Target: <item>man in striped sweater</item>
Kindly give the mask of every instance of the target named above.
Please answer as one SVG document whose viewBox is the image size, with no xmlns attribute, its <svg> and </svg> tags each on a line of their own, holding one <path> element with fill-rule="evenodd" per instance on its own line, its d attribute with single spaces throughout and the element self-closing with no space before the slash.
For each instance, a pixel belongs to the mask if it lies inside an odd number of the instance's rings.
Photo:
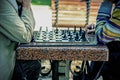
<svg viewBox="0 0 120 80">
<path fill-rule="evenodd" d="M 103 80 L 120 80 L 120 0 L 103 0 L 103 2 L 102 2 L 98 12 L 97 20 L 96 29 L 96 33 L 99 44 L 100 43 L 107 45 L 109 50 L 109 61 L 105 62 L 105 63 L 101 71 L 101 74 L 103 78 Z M 94 80 L 94 78 L 97 73 L 97 72 L 101 65 L 101 62 L 93 62 L 92 64 L 91 75 L 91 79 L 89 80 Z"/>
</svg>

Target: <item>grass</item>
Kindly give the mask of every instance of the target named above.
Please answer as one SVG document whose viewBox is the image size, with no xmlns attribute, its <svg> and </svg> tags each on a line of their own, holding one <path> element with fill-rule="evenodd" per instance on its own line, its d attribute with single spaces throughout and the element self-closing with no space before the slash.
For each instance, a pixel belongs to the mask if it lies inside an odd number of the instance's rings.
<svg viewBox="0 0 120 80">
<path fill-rule="evenodd" d="M 46 5 L 51 6 L 51 0 L 32 0 L 32 4 L 35 5 Z"/>
</svg>

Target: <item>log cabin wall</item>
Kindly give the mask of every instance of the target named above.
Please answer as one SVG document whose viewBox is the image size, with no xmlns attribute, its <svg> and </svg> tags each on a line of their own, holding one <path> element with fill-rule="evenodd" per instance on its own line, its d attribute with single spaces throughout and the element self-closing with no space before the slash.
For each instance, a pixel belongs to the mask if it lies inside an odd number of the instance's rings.
<svg viewBox="0 0 120 80">
<path fill-rule="evenodd" d="M 81 0 L 59 0 L 58 9 L 58 27 L 73 27 L 75 25 L 78 27 L 84 27 L 86 23 L 86 3 L 84 2 L 79 1 Z M 103 0 L 91 0 L 90 9 L 89 24 L 95 24 L 96 22 L 96 18 L 100 4 L 100 2 Z M 53 0 L 51 1 L 52 5 L 51 7 L 52 9 L 52 23 L 53 27 L 55 27 L 56 17 L 56 5 L 55 1 L 57 0 Z"/>
</svg>

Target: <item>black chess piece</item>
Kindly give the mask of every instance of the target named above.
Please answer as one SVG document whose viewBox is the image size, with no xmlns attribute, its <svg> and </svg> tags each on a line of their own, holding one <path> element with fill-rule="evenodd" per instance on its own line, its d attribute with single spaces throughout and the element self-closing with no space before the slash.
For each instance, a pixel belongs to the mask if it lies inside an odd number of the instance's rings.
<svg viewBox="0 0 120 80">
<path fill-rule="evenodd" d="M 80 37 L 78 32 L 76 32 L 75 39 L 75 41 L 80 41 Z"/>
<path fill-rule="evenodd" d="M 86 36 L 86 32 L 84 31 L 82 31 L 82 36 L 81 34 L 80 42 L 88 42 Z"/>
<path fill-rule="evenodd" d="M 64 35 L 66 31 L 67 30 L 61 30 L 61 35 Z"/>
<path fill-rule="evenodd" d="M 64 34 L 62 36 L 62 40 L 68 40 L 68 36 L 67 31 L 64 31 Z"/>
<path fill-rule="evenodd" d="M 76 34 L 76 26 L 75 24 L 73 33 Z"/>
<path fill-rule="evenodd" d="M 58 34 L 58 28 L 56 26 L 55 33 L 56 34 Z"/>
<path fill-rule="evenodd" d="M 68 37 L 69 36 L 71 35 L 71 31 L 69 30 L 67 30 Z"/>
<path fill-rule="evenodd" d="M 68 26 L 67 34 L 70 35 L 70 31 L 71 32 Z"/>
<path fill-rule="evenodd" d="M 82 34 L 82 27 L 80 27 L 79 32 L 79 36 L 83 35 Z"/>
</svg>

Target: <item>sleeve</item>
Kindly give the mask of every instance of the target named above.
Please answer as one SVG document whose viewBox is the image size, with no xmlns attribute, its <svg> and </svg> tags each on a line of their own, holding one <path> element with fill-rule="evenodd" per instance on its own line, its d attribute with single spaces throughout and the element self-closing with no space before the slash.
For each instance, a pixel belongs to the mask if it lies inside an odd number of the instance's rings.
<svg viewBox="0 0 120 80">
<path fill-rule="evenodd" d="M 97 24 L 96 33 L 99 41 L 103 43 L 107 43 L 113 41 L 119 41 L 120 39 L 120 13 L 119 15 L 120 11 L 120 3 L 119 5 L 117 4 L 114 9 L 112 14 L 111 16 L 112 7 L 112 3 L 102 2 L 102 3 L 98 12 L 97 20 Z"/>
<path fill-rule="evenodd" d="M 1 33 L 10 39 L 10 40 L 21 43 L 27 43 L 31 41 L 32 36 L 35 24 L 33 14 L 31 10 L 27 10 L 23 8 L 21 18 L 20 18 L 16 12 L 14 12 L 16 11 L 11 8 L 13 7 L 8 6 L 7 5 L 8 9 L 5 7 L 1 7 L 1 11 L 2 10 L 0 14 L 0 20 L 1 18 L 0 23 L 0 33 Z"/>
</svg>

